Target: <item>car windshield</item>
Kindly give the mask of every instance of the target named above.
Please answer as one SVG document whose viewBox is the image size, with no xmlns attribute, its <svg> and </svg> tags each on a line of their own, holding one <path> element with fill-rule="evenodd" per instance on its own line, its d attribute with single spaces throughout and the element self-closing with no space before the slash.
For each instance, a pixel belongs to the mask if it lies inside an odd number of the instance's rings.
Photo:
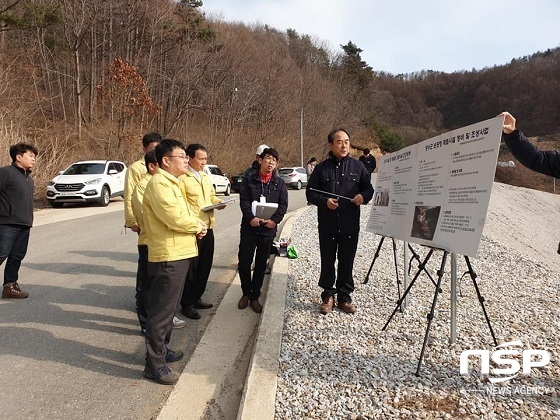
<svg viewBox="0 0 560 420">
<path fill-rule="evenodd" d="M 105 163 L 79 163 L 71 165 L 66 171 L 64 171 L 63 175 L 84 175 L 103 174 L 105 167 Z"/>
<path fill-rule="evenodd" d="M 286 175 L 291 173 L 293 172 L 293 168 L 282 168 L 277 172 L 282 175 Z"/>
<path fill-rule="evenodd" d="M 208 167 L 208 168 L 211 173 L 212 174 L 216 175 L 223 176 L 223 174 L 218 167 Z"/>
</svg>

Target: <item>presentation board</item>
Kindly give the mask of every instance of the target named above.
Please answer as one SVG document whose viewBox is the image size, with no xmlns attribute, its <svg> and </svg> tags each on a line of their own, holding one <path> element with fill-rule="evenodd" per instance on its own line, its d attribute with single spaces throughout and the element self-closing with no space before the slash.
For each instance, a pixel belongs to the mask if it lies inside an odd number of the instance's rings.
<svg viewBox="0 0 560 420">
<path fill-rule="evenodd" d="M 366 230 L 373 233 L 402 240 L 443 249 L 451 252 L 474 257 L 477 251 L 484 226 L 494 178 L 502 131 L 503 117 L 497 117 L 445 133 L 380 158 L 373 204 Z"/>
</svg>

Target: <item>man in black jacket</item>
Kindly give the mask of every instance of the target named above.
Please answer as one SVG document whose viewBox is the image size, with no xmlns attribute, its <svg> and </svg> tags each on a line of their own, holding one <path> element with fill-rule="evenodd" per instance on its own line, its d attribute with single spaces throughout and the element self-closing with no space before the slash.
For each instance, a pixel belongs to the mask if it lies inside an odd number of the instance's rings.
<svg viewBox="0 0 560 420">
<path fill-rule="evenodd" d="M 537 172 L 557 178 L 560 178 L 560 153 L 557 151 L 541 151 L 531 143 L 529 142 L 527 138 L 520 130 L 516 128 L 516 120 L 509 112 L 504 112 L 499 115 L 504 117 L 503 134 L 502 138 L 510 151 L 517 160 L 525 166 Z"/>
<path fill-rule="evenodd" d="M 499 116 L 504 116 L 503 133 L 502 138 L 505 142 L 509 150 L 518 161 L 528 168 L 540 173 L 551 176 L 556 178 L 560 178 L 560 153 L 557 151 L 542 151 L 532 144 L 522 132 L 516 128 L 516 119 L 508 112 L 502 112 Z M 560 243 L 558 249 L 558 254 L 560 254 Z"/>
<path fill-rule="evenodd" d="M 321 271 L 318 285 L 323 288 L 320 311 L 323 315 L 331 312 L 334 305 L 334 295 L 337 294 L 337 306 L 346 313 L 354 313 L 356 309 L 351 300 L 354 284 L 352 272 L 358 241 L 360 225 L 360 205 L 366 204 L 372 199 L 374 191 L 369 173 L 361 162 L 349 156 L 350 144 L 348 132 L 341 127 L 331 131 L 328 136 L 328 142 L 331 149 L 328 158 L 316 166 L 309 180 L 306 192 L 308 201 L 318 207 L 319 239 L 321 262 Z M 338 253 L 338 271 L 335 276 L 335 262 Z"/>
<path fill-rule="evenodd" d="M 286 186 L 283 180 L 274 173 L 279 159 L 278 153 L 275 149 L 265 148 L 258 159 L 259 169 L 245 175 L 240 188 L 240 206 L 242 213 L 238 259 L 239 257 L 238 269 L 243 295 L 238 303 L 238 309 L 245 309 L 249 304 L 255 313 L 262 313 L 262 306 L 259 302 L 260 290 L 262 286 L 272 243 L 277 231 L 277 226 L 283 219 L 288 207 L 288 194 Z M 277 203 L 278 206 L 272 216 L 266 219 L 258 218 L 253 212 L 252 203 L 255 202 Z M 254 271 L 251 279 L 251 265 L 253 261 L 253 255 L 255 255 Z"/>
<path fill-rule="evenodd" d="M 363 154 L 364 155 L 360 156 L 359 161 L 362 162 L 368 171 L 370 175 L 373 173 L 376 167 L 376 159 L 372 154 L 371 156 L 370 149 L 365 149 L 363 150 Z"/>
<path fill-rule="evenodd" d="M 0 168 L 0 265 L 7 259 L 4 274 L 4 279 L 2 295 L 4 299 L 12 298 L 19 299 L 27 298 L 29 293 L 22 291 L 18 284 L 18 275 L 22 260 L 26 255 L 31 227 L 33 222 L 34 192 L 34 184 L 33 179 L 30 175 L 32 169 L 35 164 L 38 151 L 34 146 L 22 143 L 18 143 L 10 147 L 9 151 L 12 161 L 11 165 Z"/>
</svg>

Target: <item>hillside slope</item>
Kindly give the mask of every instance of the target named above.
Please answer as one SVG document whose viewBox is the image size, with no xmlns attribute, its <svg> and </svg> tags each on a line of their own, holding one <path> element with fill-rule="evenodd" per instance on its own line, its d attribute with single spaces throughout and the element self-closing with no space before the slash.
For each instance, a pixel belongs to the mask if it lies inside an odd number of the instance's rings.
<svg viewBox="0 0 560 420">
<path fill-rule="evenodd" d="M 493 188 L 483 235 L 488 236 L 493 239 L 516 250 L 522 254 L 543 264 L 548 267 L 557 267 L 560 262 L 560 257 L 557 253 L 558 245 L 560 241 L 560 196 L 545 192 L 495 182 Z"/>
</svg>

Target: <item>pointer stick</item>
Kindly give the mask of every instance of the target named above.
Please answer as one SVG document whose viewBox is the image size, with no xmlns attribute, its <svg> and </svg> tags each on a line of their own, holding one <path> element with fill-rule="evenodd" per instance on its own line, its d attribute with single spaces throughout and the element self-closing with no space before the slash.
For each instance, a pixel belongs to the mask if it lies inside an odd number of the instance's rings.
<svg viewBox="0 0 560 420">
<path fill-rule="evenodd" d="M 312 188 L 309 188 L 309 190 L 315 191 L 320 193 L 337 197 L 346 199 L 350 201 L 352 201 L 352 198 L 351 198 L 333 193 L 316 189 Z"/>
</svg>

